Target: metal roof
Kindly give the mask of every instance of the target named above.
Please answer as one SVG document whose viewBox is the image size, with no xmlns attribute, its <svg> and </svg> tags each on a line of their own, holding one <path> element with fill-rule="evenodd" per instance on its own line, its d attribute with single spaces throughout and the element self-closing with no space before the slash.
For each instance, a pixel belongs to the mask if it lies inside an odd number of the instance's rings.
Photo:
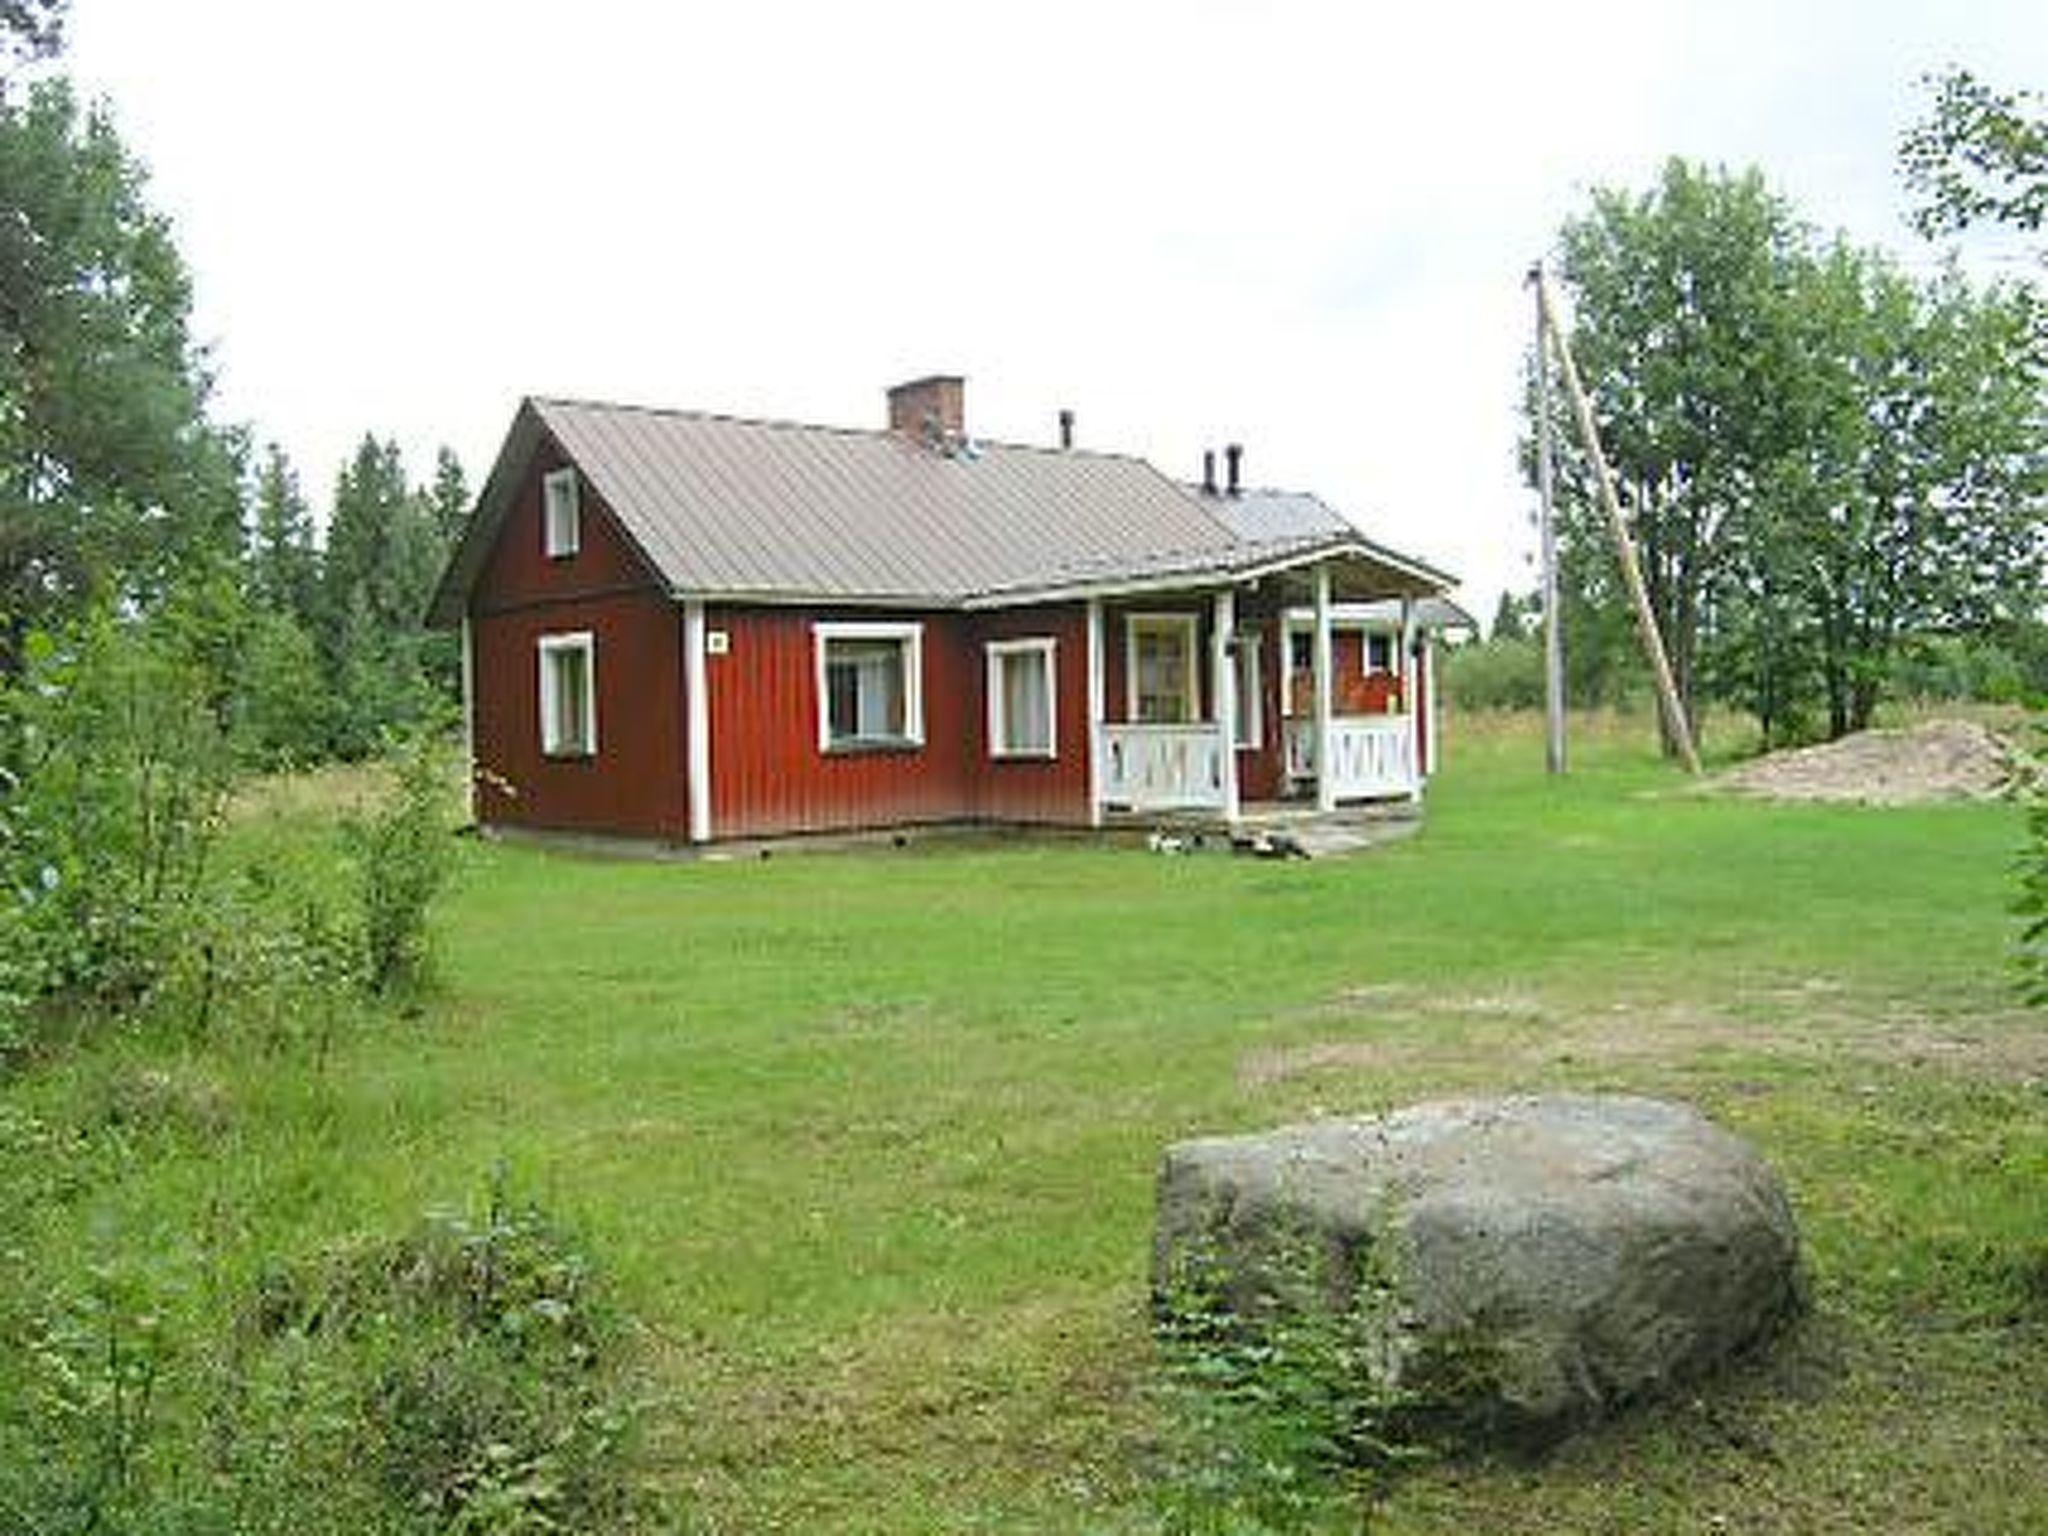
<svg viewBox="0 0 2048 1536">
<path fill-rule="evenodd" d="M 1239 495 L 1203 493 L 1199 487 L 1186 488 L 1242 539 L 1258 540 L 1355 534 L 1356 530 L 1348 520 L 1313 494 L 1264 488 L 1243 490 Z"/>
<path fill-rule="evenodd" d="M 1150 585 L 1174 576 L 1229 574 L 1310 558 L 1318 550 L 1374 561 L 1390 557 L 1395 578 L 1427 590 L 1449 584 L 1443 574 L 1370 545 L 1339 517 L 1321 527 L 1268 534 L 1235 528 L 1210 498 L 1191 493 L 1140 459 L 1108 454 L 968 441 L 935 446 L 903 434 L 741 419 L 693 412 L 531 398 L 523 404 L 429 612 L 434 622 L 454 623 L 538 448 L 550 436 L 578 468 L 659 578 L 675 593 L 732 600 L 987 607 L 1057 593 Z"/>
</svg>

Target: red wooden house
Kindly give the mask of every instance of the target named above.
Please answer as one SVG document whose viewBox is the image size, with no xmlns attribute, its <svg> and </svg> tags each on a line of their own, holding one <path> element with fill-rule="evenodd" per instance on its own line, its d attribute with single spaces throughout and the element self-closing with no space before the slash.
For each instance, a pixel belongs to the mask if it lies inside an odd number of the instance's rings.
<svg viewBox="0 0 2048 1536">
<path fill-rule="evenodd" d="M 890 390 L 887 430 L 859 431 L 557 400 L 524 401 L 431 605 L 435 623 L 460 627 L 477 815 L 482 824 L 691 842 L 942 821 L 1032 822 L 1087 826 L 1121 815 L 1196 811 L 1235 820 L 1246 803 L 1295 795 L 1320 803 L 1419 795 L 1436 751 L 1427 622 L 1450 578 L 1371 542 L 1313 499 L 1239 489 L 1234 449 L 1228 486 L 1183 487 L 1134 457 L 979 442 L 966 434 L 962 379 L 933 376 Z"/>
</svg>

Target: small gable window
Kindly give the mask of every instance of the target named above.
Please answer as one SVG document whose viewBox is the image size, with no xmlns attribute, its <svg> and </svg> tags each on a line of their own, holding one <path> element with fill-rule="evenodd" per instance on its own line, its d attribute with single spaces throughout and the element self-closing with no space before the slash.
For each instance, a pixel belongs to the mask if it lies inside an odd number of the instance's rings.
<svg viewBox="0 0 2048 1536">
<path fill-rule="evenodd" d="M 597 746 L 593 635 L 588 631 L 543 635 L 538 639 L 540 736 L 543 754 L 552 757 L 594 757 Z"/>
<path fill-rule="evenodd" d="M 574 467 L 564 467 L 548 472 L 543 478 L 543 516 L 544 552 L 548 558 L 564 558 L 575 555 L 580 547 L 580 501 L 578 477 Z"/>
<path fill-rule="evenodd" d="M 991 642 L 985 647 L 987 662 L 987 738 L 990 757 L 1050 759 L 1056 757 L 1055 642 L 1051 637 Z"/>
<path fill-rule="evenodd" d="M 820 622 L 814 626 L 820 750 L 825 752 L 922 746 L 924 738 L 921 672 L 921 623 L 863 622 Z"/>
</svg>

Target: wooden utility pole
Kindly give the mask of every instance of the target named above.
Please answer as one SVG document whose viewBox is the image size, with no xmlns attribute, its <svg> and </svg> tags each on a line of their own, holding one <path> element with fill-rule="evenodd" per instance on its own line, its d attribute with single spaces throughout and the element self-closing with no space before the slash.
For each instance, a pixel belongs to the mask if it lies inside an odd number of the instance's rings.
<svg viewBox="0 0 2048 1536">
<path fill-rule="evenodd" d="M 1536 294 L 1536 350 L 1537 456 L 1544 639 L 1546 725 L 1546 769 L 1552 775 L 1564 774 L 1566 767 L 1566 735 L 1561 620 L 1554 521 L 1553 436 L 1549 396 L 1548 363 L 1545 355 L 1543 269 L 1541 261 L 1530 269 L 1529 281 Z"/>
<path fill-rule="evenodd" d="M 1652 610 L 1635 551 L 1599 438 L 1590 402 L 1584 390 L 1566 340 L 1561 331 L 1547 274 L 1539 264 L 1536 270 L 1539 319 L 1555 353 L 1571 399 L 1582 438 L 1592 465 L 1624 578 L 1631 597 L 1641 640 L 1652 666 L 1667 729 L 1678 746 L 1689 771 L 1697 775 L 1702 769 L 1688 720 L 1677 693 L 1667 653 Z"/>
</svg>

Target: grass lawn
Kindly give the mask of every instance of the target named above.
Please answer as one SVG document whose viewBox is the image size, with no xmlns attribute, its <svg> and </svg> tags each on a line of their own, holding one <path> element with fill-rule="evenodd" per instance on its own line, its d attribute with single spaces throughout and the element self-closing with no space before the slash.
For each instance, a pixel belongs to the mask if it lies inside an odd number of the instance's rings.
<svg viewBox="0 0 2048 1536">
<path fill-rule="evenodd" d="M 1461 1093 L 1574 1086 L 1681 1096 L 1757 1143 L 1791 1183 L 1816 1276 L 1816 1311 L 1772 1356 L 1533 1461 L 1438 1463 L 1404 1478 L 1377 1513 L 1388 1530 L 2043 1530 L 2048 1520 L 2048 1017 L 2015 1008 L 2005 958 L 2017 813 L 2002 804 L 1884 811 L 1711 800 L 1686 794 L 1636 729 L 1581 732 L 1572 776 L 1546 781 L 1536 722 L 1456 722 L 1420 835 L 1356 859 L 1278 864 L 1024 839 L 739 863 L 622 864 L 473 844 L 440 921 L 442 987 L 421 1017 L 350 1036 L 323 1062 L 192 1050 L 169 1065 L 204 1085 L 218 1112 L 158 1133 L 114 1171 L 30 1204 L 0 1247 L 0 1284 L 50 1286 L 95 1261 L 144 1271 L 184 1327 L 205 1327 L 234 1281 L 263 1262 L 475 1199 L 496 1162 L 580 1231 L 642 1326 L 653 1475 L 708 1530 L 1142 1530 L 1151 1528 L 1146 1272 L 1154 1167 L 1168 1140 Z M 3 1093 L 52 1126 L 89 1123 L 119 1074 L 172 1048 L 131 1040 L 44 1064 Z"/>
</svg>

